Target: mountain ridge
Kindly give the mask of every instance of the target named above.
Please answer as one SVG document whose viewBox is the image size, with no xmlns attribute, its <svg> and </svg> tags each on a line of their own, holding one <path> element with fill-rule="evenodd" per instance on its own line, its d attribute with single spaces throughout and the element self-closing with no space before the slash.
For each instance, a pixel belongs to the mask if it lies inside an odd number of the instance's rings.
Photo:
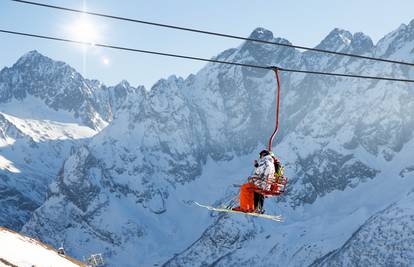
<svg viewBox="0 0 414 267">
<path fill-rule="evenodd" d="M 377 198 L 376 190 L 397 201 L 399 197 L 386 192 L 386 176 L 403 192 L 414 186 L 408 179 L 399 180 L 399 174 L 410 165 L 407 156 L 412 150 L 414 119 L 412 115 L 414 94 L 408 85 L 350 79 L 282 73 L 282 129 L 276 140 L 275 152 L 286 165 L 286 172 L 290 180 L 290 187 L 281 201 L 267 200 L 267 211 L 277 213 L 283 212 L 289 220 L 286 225 L 271 225 L 266 222 L 240 217 L 232 217 L 210 214 L 190 208 L 187 201 L 195 198 L 218 205 L 238 192 L 229 185 L 238 182 L 249 173 L 248 159 L 256 157 L 256 151 L 263 147 L 273 127 L 275 88 L 274 73 L 232 66 L 207 64 L 203 69 L 185 79 L 172 76 L 157 83 L 137 101 L 127 100 L 108 127 L 95 136 L 88 145 L 79 147 L 72 152 L 49 190 L 48 198 L 23 228 L 23 232 L 43 239 L 53 244 L 64 238 L 72 254 L 81 256 L 81 246 L 104 252 L 110 264 L 121 263 L 125 266 L 133 266 L 127 258 L 136 255 L 136 247 L 143 247 L 138 256 L 145 266 L 165 263 L 169 266 L 204 265 L 228 266 L 238 264 L 260 266 L 258 246 L 270 257 L 280 257 L 280 266 L 309 265 L 340 246 L 376 211 L 389 204 L 386 200 L 370 203 L 368 196 L 363 198 L 367 206 L 345 205 L 336 208 L 334 198 L 346 199 L 358 197 L 364 189 Z M 243 43 L 237 48 L 227 50 L 218 56 L 242 62 L 277 65 L 293 68 L 356 73 L 366 71 L 409 78 L 413 75 L 400 66 L 384 68 L 384 64 L 337 57 L 311 52 L 299 53 L 296 49 L 249 43 Z M 376 51 L 365 35 L 336 32 L 357 40 L 355 44 L 331 42 L 334 49 L 366 50 L 367 46 Z M 388 47 L 399 47 L 403 50 L 413 45 L 391 35 Z M 263 34 L 263 38 L 275 37 L 259 27 L 257 34 Z M 335 35 L 334 40 L 345 41 L 341 36 Z M 398 57 L 400 49 L 388 57 Z M 338 229 L 343 229 L 343 233 L 337 234 Z M 324 214 L 324 207 L 330 211 Z"/>
</svg>

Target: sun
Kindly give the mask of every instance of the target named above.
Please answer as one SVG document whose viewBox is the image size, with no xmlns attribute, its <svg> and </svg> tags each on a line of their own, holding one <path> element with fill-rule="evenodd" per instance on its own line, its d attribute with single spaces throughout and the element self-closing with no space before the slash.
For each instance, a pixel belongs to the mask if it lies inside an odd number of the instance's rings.
<svg viewBox="0 0 414 267">
<path fill-rule="evenodd" d="M 89 20 L 85 17 L 81 17 L 70 26 L 67 28 L 69 28 L 69 32 L 73 39 L 77 41 L 88 43 L 92 45 L 94 44 L 98 41 L 99 37 L 99 32 L 96 26 Z"/>
<path fill-rule="evenodd" d="M 102 63 L 107 66 L 111 63 L 110 62 L 108 58 L 104 57 L 103 59 L 102 57 Z"/>
</svg>

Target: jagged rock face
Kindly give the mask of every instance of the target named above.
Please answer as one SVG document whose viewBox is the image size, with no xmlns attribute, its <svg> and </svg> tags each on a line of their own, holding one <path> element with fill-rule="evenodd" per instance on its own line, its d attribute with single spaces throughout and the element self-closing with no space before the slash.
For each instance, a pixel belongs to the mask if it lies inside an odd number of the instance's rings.
<svg viewBox="0 0 414 267">
<path fill-rule="evenodd" d="M 414 261 L 414 224 L 413 226 L 414 212 L 413 206 L 414 198 L 414 194 L 405 197 L 400 201 L 375 215 L 365 222 L 351 237 L 343 246 L 321 258 L 315 261 L 311 266 L 411 266 Z"/>
<path fill-rule="evenodd" d="M 0 112 L 0 203 L 0 224 L 16 230 L 20 229 L 23 225 L 29 219 L 32 212 L 44 202 L 48 185 L 52 182 L 61 166 L 64 159 L 69 153 L 70 148 L 79 142 L 83 142 L 85 138 L 89 138 L 97 132 L 85 126 L 66 125 L 65 123 L 28 119 L 22 119 Z"/>
<path fill-rule="evenodd" d="M 20 172 L 13 162 L 4 157 L 4 149 L 0 155 L 0 159 L 2 162 L 2 168 L 0 174 L 0 189 L 1 193 L 0 201 L 1 205 L 0 212 L 0 222 L 1 224 L 11 228 L 13 227 L 17 228 L 22 226 L 30 217 L 28 210 L 31 212 L 41 204 L 33 200 L 33 197 L 28 197 L 28 194 L 36 195 L 36 184 L 33 180 L 30 185 L 22 191 L 16 188 L 21 180 L 28 180 L 30 177 L 21 177 L 16 182 L 16 178 L 9 176 L 11 174 Z M 0 139 L 2 147 L 6 145 L 10 139 L 22 142 L 35 146 L 35 144 L 32 139 L 26 136 L 16 127 L 11 123 L 7 119 L 4 115 L 0 113 Z M 43 185 L 43 191 L 46 191 L 47 185 Z"/>
<path fill-rule="evenodd" d="M 0 103 L 7 103 L 14 99 L 22 101 L 29 96 L 41 99 L 47 106 L 55 110 L 64 110 L 72 113 L 75 118 L 80 118 L 81 122 L 94 129 L 99 130 L 105 127 L 108 121 L 112 120 L 112 116 L 128 96 L 128 94 L 135 93 L 136 88 L 133 88 L 126 83 L 122 83 L 112 88 L 108 88 L 96 81 L 90 81 L 85 79 L 71 67 L 63 62 L 55 61 L 42 55 L 36 51 L 31 51 L 22 57 L 10 68 L 4 68 L 0 73 Z"/>
<path fill-rule="evenodd" d="M 275 90 L 276 86 L 274 73 L 268 71 L 213 64 L 209 64 L 196 75 L 191 77 L 186 81 L 187 85 L 186 93 L 188 98 L 195 104 L 206 130 L 207 151 L 213 159 L 218 160 L 230 159 L 236 155 L 243 155 L 251 152 L 260 143 L 264 143 L 267 138 L 273 130 L 274 120 Z M 219 55 L 217 59 L 253 64 L 276 65 L 289 65 L 297 59 L 299 53 L 293 49 L 267 45 L 258 45 L 252 42 L 246 42 L 237 49 L 228 50 Z M 290 43 L 282 38 L 273 39 L 273 34 L 269 31 L 259 27 L 250 35 L 253 38 L 284 43 Z M 275 55 L 273 58 L 268 55 Z"/>
<path fill-rule="evenodd" d="M 311 107 L 302 111 L 306 117 L 297 125 L 294 134 L 288 137 L 289 141 L 292 145 L 289 150 L 297 154 L 293 162 L 288 163 L 295 167 L 295 173 L 298 175 L 291 178 L 292 201 L 299 206 L 302 198 L 305 203 L 312 203 L 317 196 L 321 196 L 326 192 L 330 192 L 333 188 L 343 190 L 343 185 L 354 186 L 368 178 L 372 178 L 381 171 L 371 160 L 363 160 L 363 155 L 379 157 L 386 161 L 391 162 L 395 156 L 413 136 L 413 122 L 412 107 L 413 91 L 405 85 L 397 85 L 391 89 L 391 84 L 380 84 L 374 85 L 367 83 L 366 87 L 375 86 L 367 91 L 362 91 L 364 82 L 353 83 L 346 83 L 333 86 L 338 89 L 326 92 L 325 97 L 320 97 L 315 109 Z M 346 164 L 344 169 L 342 159 L 353 154 L 352 164 Z M 309 152 L 306 148 L 309 142 L 315 143 L 314 139 L 318 145 Z M 296 120 L 301 114 L 296 114 L 291 118 Z M 296 181 L 303 185 L 302 189 Z M 300 104 L 294 104 L 295 108 Z M 301 197 L 298 200 L 298 193 Z"/>
<path fill-rule="evenodd" d="M 0 216 L 1 214 L 2 219 L 0 223 L 8 227 L 16 229 L 20 229 L 24 223 L 28 221 L 33 211 L 40 206 L 41 203 L 36 202 L 24 195 L 21 191 L 16 189 L 8 183 L 10 179 L 8 176 L 1 174 L 0 177 L 2 181 L 2 185 L 0 187 L 0 192 L 2 197 L 0 201 L 1 205 Z"/>
<path fill-rule="evenodd" d="M 206 266 L 223 265 L 222 259 L 230 256 L 238 250 L 242 248 L 244 243 L 255 238 L 257 230 L 250 224 L 245 221 L 237 221 L 225 220 L 222 215 L 218 220 L 208 227 L 190 249 L 187 250 L 166 262 L 163 266 L 195 266 L 193 265 Z"/>
<path fill-rule="evenodd" d="M 32 212 L 44 202 L 47 189 L 49 185 L 55 178 L 71 148 L 85 142 L 99 130 L 106 126 L 126 103 L 141 98 L 145 88 L 133 88 L 127 82 L 123 82 L 113 87 L 107 87 L 96 81 L 87 80 L 65 63 L 55 61 L 42 55 L 36 51 L 32 51 L 23 56 L 10 68 L 4 68 L 0 73 L 0 174 L 1 178 L 0 183 L 0 204 L 0 224 L 18 230 L 26 223 Z"/>
<path fill-rule="evenodd" d="M 407 25 L 403 24 L 396 30 L 388 34 L 378 42 L 375 53 L 379 56 L 390 57 L 392 56 L 397 59 L 404 60 L 408 62 L 412 61 L 414 57 L 412 49 L 412 45 L 411 43 L 414 39 L 414 19 Z"/>
<path fill-rule="evenodd" d="M 114 117 L 116 117 L 117 113 L 124 105 L 132 100 L 136 100 L 140 101 L 140 99 L 143 95 L 145 91 L 145 87 L 141 86 L 137 88 L 132 87 L 127 81 L 123 81 L 115 86 L 108 87 L 101 85 L 100 90 L 94 91 L 97 96 L 94 105 L 99 114 L 104 118 L 104 120 L 109 122 L 113 120 Z M 101 84 L 100 83 L 96 81 L 97 84 Z"/>
<path fill-rule="evenodd" d="M 134 267 L 132 254 L 141 259 L 142 266 L 165 263 L 169 266 L 193 265 L 197 266 L 210 265 L 222 266 L 245 265 L 305 266 L 342 245 L 351 234 L 372 214 L 399 197 L 394 195 L 361 208 L 357 201 L 353 204 L 347 198 L 370 201 L 370 197 L 361 193 L 362 188 L 384 189 L 391 177 L 412 177 L 407 155 L 412 152 L 414 126 L 413 119 L 414 90 L 406 84 L 282 73 L 282 123 L 274 150 L 286 166 L 286 173 L 290 180 L 290 186 L 282 201 L 268 201 L 268 212 L 279 213 L 275 206 L 279 204 L 292 219 L 285 225 L 270 225 L 266 222 L 250 220 L 240 224 L 238 219 L 209 217 L 202 221 L 198 212 L 190 212 L 183 201 L 220 192 L 225 185 L 240 182 L 240 177 L 249 175 L 238 170 L 223 179 L 227 164 L 237 162 L 242 156 L 251 155 L 264 146 L 274 126 L 275 85 L 274 72 L 209 64 L 205 68 L 185 79 L 173 77 L 159 82 L 138 101 L 126 101 L 109 126 L 92 139 L 91 144 L 74 151 L 67 161 L 56 182 L 51 187 L 48 199 L 25 226 L 24 231 L 55 244 L 65 239 L 71 252 L 80 257 L 83 252 L 80 245 L 107 253 L 108 263 Z M 293 49 L 245 42 L 240 47 L 224 51 L 216 59 L 258 64 L 266 64 L 292 68 L 414 78 L 414 74 L 401 67 L 337 57 L 310 52 L 301 53 Z M 363 53 L 374 55 L 378 49 L 367 36 L 334 29 L 318 47 L 331 50 Z M 252 37 L 281 42 L 289 41 L 273 37 L 272 32 L 259 28 L 252 33 Z M 408 190 L 400 180 L 393 180 L 403 191 Z M 209 160 L 226 166 L 210 167 Z M 270 256 L 263 263 L 256 261 L 264 255 Z M 210 224 L 205 231 L 200 231 L 200 224 Z M 207 200 L 220 202 L 223 196 Z M 186 230 L 197 235 L 189 239 Z M 337 208 L 333 202 L 336 197 L 340 200 Z M 393 34 L 387 44 L 393 47 Z M 400 50 L 388 55 L 397 57 Z M 238 166 L 249 164 L 240 162 Z"/>
<path fill-rule="evenodd" d="M 293 189 L 283 201 L 289 201 L 295 206 L 299 206 L 305 203 L 313 203 L 316 199 L 336 190 L 344 190 L 348 187 L 356 187 L 360 182 L 364 182 L 367 179 L 373 179 L 379 172 L 379 171 L 369 167 L 360 161 L 355 159 L 352 154 L 347 155 L 343 155 L 333 150 L 324 150 L 318 151 L 304 158 L 299 158 L 297 164 L 300 169 L 296 170 L 299 177 L 301 177 L 301 182 L 304 188 L 292 186 Z M 302 190 L 296 190 L 300 188 Z"/>
</svg>

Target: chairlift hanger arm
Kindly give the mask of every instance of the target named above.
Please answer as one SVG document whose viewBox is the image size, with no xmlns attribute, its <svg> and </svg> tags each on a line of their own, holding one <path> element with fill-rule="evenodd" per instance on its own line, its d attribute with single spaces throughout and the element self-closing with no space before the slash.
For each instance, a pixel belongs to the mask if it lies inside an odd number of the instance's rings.
<svg viewBox="0 0 414 267">
<path fill-rule="evenodd" d="M 268 144 L 268 151 L 272 151 L 272 145 L 274 138 L 276 135 L 279 129 L 279 123 L 280 103 L 280 91 L 281 87 L 280 83 L 279 72 L 280 68 L 275 66 L 272 66 L 268 68 L 272 70 L 275 72 L 275 75 L 277 83 L 277 87 L 276 94 L 277 92 L 276 99 L 276 119 L 275 128 L 269 139 Z"/>
</svg>

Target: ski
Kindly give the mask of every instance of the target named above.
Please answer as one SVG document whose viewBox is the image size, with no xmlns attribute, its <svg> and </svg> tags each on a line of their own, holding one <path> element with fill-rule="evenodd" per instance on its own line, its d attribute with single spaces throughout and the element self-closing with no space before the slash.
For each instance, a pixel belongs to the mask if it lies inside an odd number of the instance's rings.
<svg viewBox="0 0 414 267">
<path fill-rule="evenodd" d="M 223 212 L 234 213 L 244 214 L 246 215 L 258 217 L 268 219 L 279 222 L 283 222 L 283 219 L 281 215 L 273 215 L 254 213 L 250 213 L 223 208 L 216 208 L 211 206 L 205 205 L 203 205 L 195 201 L 193 201 L 193 203 L 200 207 L 206 208 L 207 209 L 211 211 Z"/>
</svg>

